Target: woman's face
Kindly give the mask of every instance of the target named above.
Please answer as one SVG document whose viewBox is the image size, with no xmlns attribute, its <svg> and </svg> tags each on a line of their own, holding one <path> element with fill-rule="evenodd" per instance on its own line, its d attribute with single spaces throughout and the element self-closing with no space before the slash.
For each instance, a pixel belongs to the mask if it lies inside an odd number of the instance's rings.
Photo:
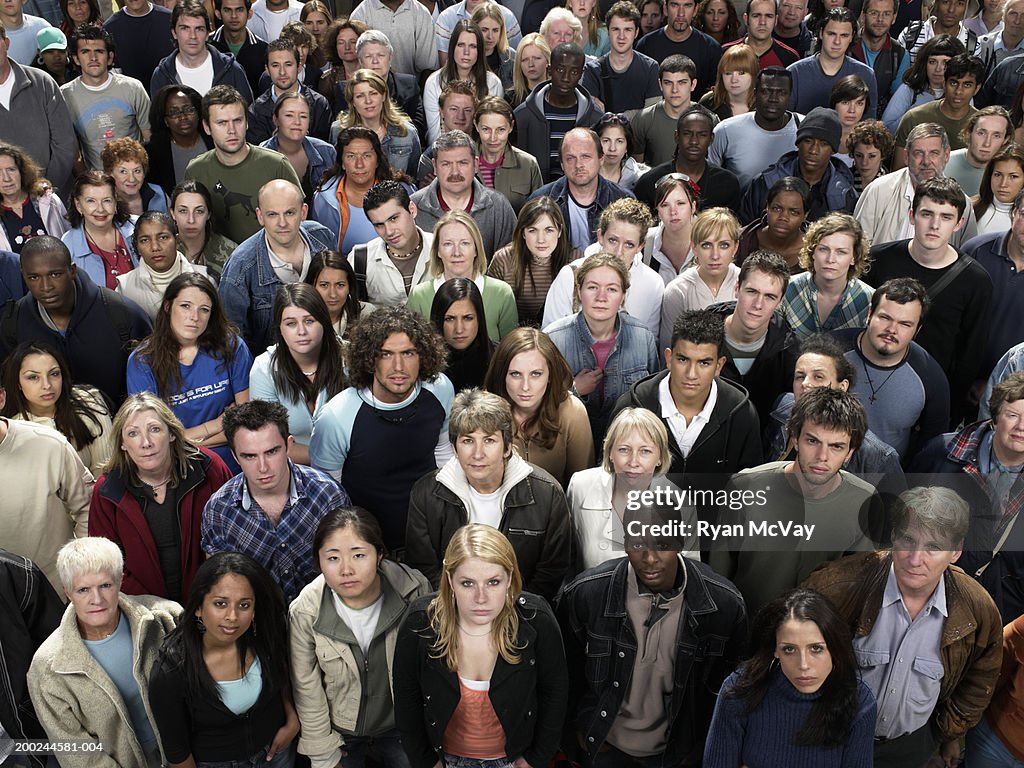
<svg viewBox="0 0 1024 768">
<path fill-rule="evenodd" d="M 550 372 L 547 361 L 540 351 L 533 349 L 515 355 L 510 362 L 505 377 L 506 390 L 514 410 L 522 414 L 530 415 L 538 410 L 548 387 Z"/>
<path fill-rule="evenodd" d="M 621 126 L 612 125 L 605 128 L 601 134 L 601 143 L 603 150 L 602 164 L 609 167 L 620 167 L 625 160 L 627 148 L 627 141 L 625 131 Z"/>
<path fill-rule="evenodd" d="M 165 422 L 151 408 L 136 412 L 126 420 L 121 432 L 122 448 L 139 472 L 152 476 L 157 476 L 169 471 L 171 464 L 171 444 L 174 439 Z"/>
<path fill-rule="evenodd" d="M 102 185 L 86 185 L 82 187 L 80 192 L 74 201 L 76 207 L 83 217 L 86 224 L 95 229 L 101 229 L 113 226 L 113 217 L 116 210 L 116 200 L 114 192 L 107 184 Z"/>
<path fill-rule="evenodd" d="M 502 24 L 497 20 L 488 16 L 483 16 L 477 24 L 481 31 L 484 41 L 484 46 L 485 56 L 492 55 L 500 39 L 502 28 Z"/>
<path fill-rule="evenodd" d="M 823 0 L 823 6 L 826 11 L 836 8 L 843 7 L 845 6 L 845 0 Z"/>
<path fill-rule="evenodd" d="M 813 622 L 788 619 L 776 630 L 776 655 L 783 673 L 789 681 L 800 693 L 811 694 L 819 690 L 832 670 L 832 661 L 830 653 L 818 625 Z"/>
<path fill-rule="evenodd" d="M 296 98 L 289 98 L 281 107 L 274 119 L 277 126 L 278 135 L 300 143 L 309 133 L 310 117 L 309 108 L 304 100 Z"/>
<path fill-rule="evenodd" d="M 866 106 L 866 97 L 862 96 L 855 99 L 839 101 L 836 106 L 836 111 L 843 127 L 847 129 L 851 128 L 859 122 L 863 116 Z"/>
<path fill-rule="evenodd" d="M 1015 159 L 997 161 L 993 167 L 991 179 L 991 186 L 994 197 L 1001 203 L 1008 204 L 1012 203 L 1024 188 L 1024 173 L 1019 163 Z"/>
<path fill-rule="evenodd" d="M 725 0 L 712 0 L 706 5 L 703 16 L 704 28 L 707 33 L 712 35 L 721 34 L 725 30 L 728 20 L 728 12 L 726 6 Z"/>
<path fill-rule="evenodd" d="M 90 7 L 87 0 L 67 0 L 67 19 L 72 22 L 72 27 L 75 28 L 87 22 L 90 16 Z"/>
<path fill-rule="evenodd" d="M 657 29 L 662 26 L 664 19 L 664 14 L 661 2 L 648 0 L 644 2 L 641 8 L 641 36 Z"/>
<path fill-rule="evenodd" d="M 343 148 L 342 159 L 342 164 L 346 180 L 359 186 L 370 186 L 376 177 L 377 169 L 377 156 L 371 141 L 367 139 L 359 138 L 351 141 Z"/>
<path fill-rule="evenodd" d="M 288 349 L 294 358 L 306 358 L 318 356 L 324 333 L 324 327 L 314 316 L 304 309 L 294 305 L 287 307 L 283 310 L 279 329 L 283 340 Z"/>
<path fill-rule="evenodd" d="M 317 276 L 315 288 L 327 305 L 332 321 L 336 322 L 341 316 L 349 296 L 350 288 L 347 274 L 344 270 L 328 267 L 324 267 Z"/>
<path fill-rule="evenodd" d="M 494 156 L 503 155 L 506 149 L 511 129 L 511 126 L 507 118 L 497 113 L 489 112 L 478 116 L 475 122 L 482 150 L 489 155 Z"/>
<path fill-rule="evenodd" d="M 580 296 L 581 310 L 585 319 L 592 322 L 604 322 L 614 318 L 622 306 L 625 294 L 620 274 L 610 267 L 603 266 L 591 270 L 584 276 L 579 290 Z"/>
<path fill-rule="evenodd" d="M 327 584 L 349 608 L 358 610 L 372 605 L 381 595 L 381 578 L 378 568 L 381 557 L 374 546 L 359 536 L 354 525 L 350 524 L 327 535 L 317 553 L 321 571 Z"/>
<path fill-rule="evenodd" d="M 510 574 L 499 565 L 490 563 L 480 558 L 471 557 L 466 560 L 448 576 L 450 585 L 455 598 L 460 626 L 481 628 L 488 627 L 497 618 L 505 604 L 507 594 L 510 588 Z"/>
<path fill-rule="evenodd" d="M 460 277 L 472 279 L 475 275 L 476 246 L 468 227 L 459 222 L 454 222 L 446 225 L 438 233 L 438 253 L 444 268 L 444 280 Z"/>
<path fill-rule="evenodd" d="M 97 573 L 85 574 L 76 574 L 72 580 L 71 592 L 66 594 L 73 606 L 78 624 L 83 637 L 92 640 L 105 638 L 116 629 L 120 618 L 118 599 L 120 582 L 115 579 L 113 574 L 110 570 Z"/>
<path fill-rule="evenodd" d="M 24 199 L 25 190 L 22 189 L 22 179 L 20 171 L 13 158 L 8 155 L 0 155 L 0 194 L 4 198 L 12 200 L 16 198 Z"/>
<path fill-rule="evenodd" d="M 928 57 L 926 64 L 927 76 L 930 89 L 934 91 L 942 90 L 944 84 L 944 76 L 946 64 L 950 58 L 949 56 L 937 55 Z"/>
<path fill-rule="evenodd" d="M 205 233 L 210 214 L 204 198 L 198 193 L 187 192 L 177 195 L 171 214 L 177 226 L 179 234 L 184 238 L 190 240 L 202 237 Z"/>
<path fill-rule="evenodd" d="M 227 573 L 215 582 L 195 613 L 196 618 L 200 619 L 205 629 L 203 636 L 204 645 L 224 646 L 232 645 L 250 629 L 255 617 L 255 600 L 254 591 L 248 579 L 240 574 Z"/>
<path fill-rule="evenodd" d="M 364 122 L 376 120 L 380 117 L 383 106 L 383 95 L 374 88 L 372 84 L 366 82 L 356 83 L 353 89 L 353 107 L 360 118 Z"/>
<path fill-rule="evenodd" d="M 182 93 L 170 94 L 165 101 L 164 123 L 174 139 L 191 139 L 198 135 L 199 114 L 190 99 Z"/>
<path fill-rule="evenodd" d="M 114 179 L 117 192 L 120 196 L 126 199 L 133 199 L 139 195 L 145 176 L 145 171 L 141 162 L 137 160 L 127 160 L 116 163 L 110 172 Z"/>
<path fill-rule="evenodd" d="M 853 157 L 854 163 L 862 179 L 872 179 L 878 174 L 882 161 L 881 151 L 876 147 L 872 145 L 864 143 L 858 143 L 854 145 Z"/>
<path fill-rule="evenodd" d="M 356 44 L 358 37 L 353 29 L 341 29 L 337 37 L 336 44 L 337 55 L 343 63 L 350 63 L 357 62 Z"/>
<path fill-rule="evenodd" d="M 62 374 L 58 362 L 52 355 L 36 353 L 27 355 L 23 358 L 19 373 L 19 386 L 29 411 L 34 415 L 40 416 L 52 414 L 62 393 Z"/>
<path fill-rule="evenodd" d="M 677 232 L 683 229 L 691 223 L 694 210 L 690 197 L 676 185 L 657 206 L 657 212 L 659 219 L 669 231 Z"/>
<path fill-rule="evenodd" d="M 563 19 L 559 19 L 550 24 L 546 39 L 550 49 L 553 50 L 558 45 L 564 43 L 570 43 L 574 42 L 575 34 L 571 25 Z"/>
<path fill-rule="evenodd" d="M 477 36 L 471 32 L 465 31 L 460 33 L 454 47 L 452 55 L 456 66 L 459 72 L 466 73 L 470 72 L 477 61 L 479 56 Z"/>
<path fill-rule="evenodd" d="M 160 221 L 144 221 L 136 228 L 136 248 L 139 256 L 152 271 L 158 273 L 163 273 L 172 268 L 177 256 L 175 236 L 169 227 Z"/>
<path fill-rule="evenodd" d="M 323 34 L 330 23 L 328 19 L 322 12 L 316 11 L 309 13 L 304 23 L 305 28 L 310 32 L 318 43 L 321 41 Z"/>
<path fill-rule="evenodd" d="M 734 70 L 723 72 L 723 87 L 730 97 L 745 97 L 749 92 L 753 83 L 753 77 L 751 73 L 745 70 Z"/>
<path fill-rule="evenodd" d="M 575 16 L 585 23 L 594 7 L 596 0 L 568 0 L 567 6 Z"/>
<path fill-rule="evenodd" d="M 448 345 L 459 352 L 468 348 L 476 339 L 479 332 L 479 318 L 472 302 L 468 299 L 459 299 L 451 304 L 443 317 L 443 336 Z"/>
<path fill-rule="evenodd" d="M 541 49 L 532 45 L 528 45 L 522 49 L 521 54 L 518 60 L 523 75 L 528 83 L 534 83 L 545 79 L 548 61 Z"/>
<path fill-rule="evenodd" d="M 822 237 L 812 253 L 814 276 L 822 280 L 843 282 L 847 280 L 850 268 L 854 265 L 856 257 L 854 236 L 846 232 L 838 232 Z"/>
<path fill-rule="evenodd" d="M 767 220 L 768 228 L 776 238 L 785 241 L 796 235 L 805 219 L 806 213 L 803 199 L 797 192 L 786 191 L 778 193 L 767 205 Z"/>
<path fill-rule="evenodd" d="M 622 481 L 631 487 L 648 487 L 655 472 L 662 462 L 661 452 L 651 438 L 639 430 L 634 428 L 610 445 L 610 460 L 617 482 Z"/>
<path fill-rule="evenodd" d="M 549 215 L 543 214 L 536 219 L 532 224 L 526 226 L 523 231 L 524 242 L 528 251 L 536 258 L 548 258 L 557 246 L 560 234 L 559 229 Z"/>
<path fill-rule="evenodd" d="M 724 230 L 719 230 L 711 236 L 694 244 L 695 258 L 702 273 L 708 277 L 717 278 L 725 275 L 738 247 L 738 241 L 733 239 Z"/>
<path fill-rule="evenodd" d="M 206 330 L 209 322 L 212 309 L 212 301 L 206 293 L 198 288 L 189 286 L 180 291 L 170 303 L 168 310 L 171 330 L 181 346 L 194 345 Z"/>
</svg>

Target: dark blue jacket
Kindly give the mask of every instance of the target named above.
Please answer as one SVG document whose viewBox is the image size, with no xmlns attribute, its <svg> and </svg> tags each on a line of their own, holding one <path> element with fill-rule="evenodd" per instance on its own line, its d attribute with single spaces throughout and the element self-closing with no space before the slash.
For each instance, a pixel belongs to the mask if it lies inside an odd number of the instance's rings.
<svg viewBox="0 0 1024 768">
<path fill-rule="evenodd" d="M 599 176 L 597 193 L 594 204 L 588 210 L 588 222 L 591 235 L 591 242 L 595 242 L 599 218 L 604 209 L 616 200 L 623 198 L 634 198 L 631 192 L 604 178 Z M 568 226 L 570 219 L 568 203 L 569 196 L 568 181 L 564 176 L 555 181 L 544 185 L 532 193 L 528 200 L 544 196 L 552 198 L 560 207 L 564 220 Z M 532 154 L 539 159 L 540 155 Z"/>
<path fill-rule="evenodd" d="M 276 133 L 273 119 L 276 103 L 272 95 L 272 90 L 268 88 L 248 106 L 248 121 L 246 138 L 249 143 L 260 144 L 271 138 Z M 326 98 L 309 86 L 299 83 L 299 90 L 308 99 L 310 110 L 308 135 L 326 142 L 330 136 L 330 130 L 332 119 L 331 110 Z"/>
<path fill-rule="evenodd" d="M 26 294 L 27 290 L 22 279 L 20 269 L 20 259 L 18 255 L 10 251 L 0 250 L 0 306 L 12 300 L 17 300 Z"/>
<path fill-rule="evenodd" d="M 830 212 L 839 211 L 853 213 L 858 197 L 852 172 L 841 160 L 832 157 L 822 180 L 812 191 L 812 202 L 806 218 L 810 223 Z M 747 224 L 761 217 L 765 212 L 769 189 L 778 181 L 787 176 L 800 177 L 798 151 L 794 150 L 783 155 L 778 161 L 752 180 L 742 198 L 740 209 L 742 223 Z M 818 188 L 822 192 L 814 194 Z"/>
<path fill-rule="evenodd" d="M 253 94 L 246 73 L 231 54 L 226 54 L 208 44 L 207 49 L 213 59 L 213 85 L 229 85 L 237 89 L 248 105 L 253 101 Z M 180 83 L 175 64 L 176 50 L 160 61 L 152 75 L 150 86 L 150 93 L 155 94 L 163 86 Z"/>
</svg>

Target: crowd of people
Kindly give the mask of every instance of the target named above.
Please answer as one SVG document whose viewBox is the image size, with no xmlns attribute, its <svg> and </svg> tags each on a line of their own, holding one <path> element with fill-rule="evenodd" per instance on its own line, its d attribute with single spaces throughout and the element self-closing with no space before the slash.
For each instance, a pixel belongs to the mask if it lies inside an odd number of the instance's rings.
<svg viewBox="0 0 1024 768">
<path fill-rule="evenodd" d="M 3 0 L 0 4 L 0 489 L 0 761 L 18 768 L 83 767 L 542 768 L 561 763 L 593 768 L 956 768 L 1018 768 L 1024 764 L 1024 478 L 1024 133 L 1024 0 L 505 0 Z"/>
</svg>

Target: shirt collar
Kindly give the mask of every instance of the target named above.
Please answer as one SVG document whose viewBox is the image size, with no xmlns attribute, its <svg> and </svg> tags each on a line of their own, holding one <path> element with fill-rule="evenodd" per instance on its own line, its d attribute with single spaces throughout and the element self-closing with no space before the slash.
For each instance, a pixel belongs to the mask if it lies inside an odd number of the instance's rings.
<svg viewBox="0 0 1024 768">
<path fill-rule="evenodd" d="M 940 579 L 938 585 L 924 606 L 923 612 L 927 614 L 934 608 L 943 616 L 948 618 L 946 598 L 945 580 L 943 575 Z M 903 603 L 903 597 L 899 590 L 895 575 L 894 566 L 890 565 L 889 573 L 883 595 L 882 608 L 887 607 L 897 602 Z"/>
<path fill-rule="evenodd" d="M 659 384 L 658 392 L 661 415 L 664 419 L 682 415 L 675 404 L 670 388 L 670 375 L 666 375 Z M 709 395 L 703 408 L 694 418 L 693 422 L 701 421 L 705 423 L 710 422 L 710 416 L 717 402 L 717 381 L 713 380 Z"/>
<path fill-rule="evenodd" d="M 294 468 L 290 459 L 288 463 L 289 469 L 289 480 L 288 499 L 287 506 L 290 507 L 294 506 L 298 500 L 298 492 L 295 480 Z M 248 490 L 248 484 L 243 474 L 243 479 L 241 485 L 241 506 L 243 510 L 249 512 L 252 508 L 254 502 Z"/>
</svg>

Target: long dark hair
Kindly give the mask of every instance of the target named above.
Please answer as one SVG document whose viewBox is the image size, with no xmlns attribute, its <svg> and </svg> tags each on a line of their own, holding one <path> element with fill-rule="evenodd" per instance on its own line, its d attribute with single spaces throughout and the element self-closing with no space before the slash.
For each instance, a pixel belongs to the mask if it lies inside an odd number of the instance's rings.
<svg viewBox="0 0 1024 768">
<path fill-rule="evenodd" d="M 213 232 L 212 221 L 212 197 L 208 189 L 203 183 L 196 180 L 189 179 L 179 182 L 173 189 L 170 196 L 170 206 L 169 210 L 173 219 L 173 213 L 177 200 L 180 195 L 185 193 L 198 194 L 203 198 L 207 211 L 207 222 L 205 228 L 205 233 L 203 247 L 204 252 Z"/>
<path fill-rule="evenodd" d="M 100 414 L 110 415 L 108 410 L 97 411 L 95 407 L 104 405 L 102 396 L 96 391 L 95 401 L 91 403 L 82 396 L 81 390 L 75 391 L 69 365 L 61 352 L 46 341 L 23 342 L 13 350 L 3 364 L 2 383 L 7 392 L 6 403 L 0 414 L 11 419 L 21 414 L 31 414 L 28 402 L 24 399 L 19 382 L 22 363 L 28 355 L 51 355 L 56 362 L 61 372 L 61 393 L 55 403 L 54 421 L 57 430 L 63 434 L 76 449 L 80 450 L 92 444 L 102 429 Z"/>
<path fill-rule="evenodd" d="M 380 525 L 376 517 L 362 507 L 353 505 L 335 508 L 326 514 L 321 520 L 315 532 L 313 540 L 313 553 L 316 560 L 315 564 L 319 572 L 319 552 L 328 537 L 338 531 L 351 527 L 356 536 L 370 544 L 376 551 L 377 556 L 386 559 L 389 555 Z"/>
<path fill-rule="evenodd" d="M 527 228 L 534 225 L 542 216 L 547 215 L 559 231 L 559 240 L 551 255 L 549 268 L 552 279 L 567 264 L 572 260 L 572 248 L 569 242 L 567 230 L 560 207 L 552 198 L 544 196 L 528 200 L 520 211 L 514 230 L 511 245 L 511 251 L 513 276 L 512 287 L 516 293 L 522 292 L 528 276 L 531 289 L 536 285 L 533 272 L 535 265 L 533 256 L 526 245 L 524 232 Z"/>
<path fill-rule="evenodd" d="M 830 747 L 842 745 L 847 741 L 852 723 L 858 709 L 858 670 L 849 627 L 829 599 L 811 590 L 797 589 L 765 605 L 755 616 L 751 630 L 751 657 L 741 668 L 737 683 L 726 695 L 746 702 L 749 712 L 758 709 L 772 684 L 778 629 L 788 620 L 814 623 L 820 631 L 832 660 L 832 670 L 819 689 L 820 696 L 815 700 L 807 719 L 796 738 L 798 744 L 811 746 Z"/>
<path fill-rule="evenodd" d="M 927 74 L 927 61 L 930 56 L 946 56 L 953 57 L 966 52 L 965 46 L 955 36 L 940 33 L 923 44 L 903 77 L 903 82 L 911 88 L 916 96 L 931 88 Z"/>
<path fill-rule="evenodd" d="M 444 336 L 444 318 L 452 304 L 461 300 L 470 300 L 476 315 L 478 328 L 476 337 L 466 350 L 455 350 L 445 341 L 448 351 L 448 373 L 457 391 L 463 388 L 482 385 L 490 360 L 492 350 L 487 331 L 484 305 L 480 291 L 472 280 L 465 278 L 452 278 L 443 283 L 436 291 L 430 310 L 430 320 L 440 335 Z M 456 383 L 453 373 L 461 380 Z"/>
<path fill-rule="evenodd" d="M 319 293 L 310 285 L 301 282 L 281 285 L 275 297 L 273 311 L 273 336 L 277 346 L 272 356 L 272 375 L 275 388 L 293 401 L 304 402 L 316 401 L 321 390 L 326 390 L 328 400 L 347 386 L 342 361 L 341 345 L 333 329 L 328 309 Z M 305 376 L 291 354 L 281 334 L 280 328 L 284 309 L 294 306 L 305 310 L 324 327 L 316 373 L 313 377 Z"/>
<path fill-rule="evenodd" d="M 376 157 L 375 184 L 387 180 L 405 181 L 409 178 L 394 170 L 391 165 L 387 156 L 382 147 L 380 139 L 376 132 L 364 126 L 351 126 L 340 131 L 336 144 L 336 162 L 323 174 L 319 189 L 323 189 L 336 179 L 342 184 L 344 176 L 343 157 L 345 150 L 349 144 L 358 139 L 363 139 L 370 142 Z"/>
<path fill-rule="evenodd" d="M 474 34 L 478 47 L 478 54 L 469 79 L 475 88 L 477 101 L 488 95 L 486 58 L 483 35 L 478 25 L 469 19 L 460 19 L 452 29 L 448 47 L 448 58 L 439 78 L 438 86 L 442 91 L 447 83 L 460 80 L 454 55 L 459 38 L 464 33 Z"/>
<path fill-rule="evenodd" d="M 177 276 L 169 284 L 154 322 L 152 333 L 138 346 L 138 354 L 145 359 L 152 371 L 158 388 L 157 394 L 165 400 L 180 390 L 183 385 L 178 358 L 181 346 L 175 337 L 170 324 L 170 311 L 173 303 L 181 292 L 188 288 L 197 288 L 207 295 L 211 302 L 211 310 L 207 327 L 198 340 L 199 349 L 219 361 L 217 371 L 227 371 L 233 362 L 237 345 L 240 341 L 236 329 L 226 316 L 217 291 L 209 277 L 200 273 L 188 272 Z"/>
<path fill-rule="evenodd" d="M 346 257 L 334 250 L 322 250 L 313 255 L 304 282 L 315 288 L 320 274 L 325 269 L 336 269 L 345 272 L 349 288 L 349 293 L 344 306 L 344 313 L 347 326 L 351 326 L 360 319 L 361 312 L 361 305 L 356 293 L 356 275 L 354 269 Z"/>
<path fill-rule="evenodd" d="M 160 652 L 160 658 L 183 665 L 190 699 L 220 700 L 220 694 L 203 658 L 203 635 L 205 631 L 196 619 L 196 613 L 219 580 L 226 575 L 239 575 L 249 582 L 255 598 L 254 624 L 236 641 L 243 675 L 245 659 L 250 651 L 260 659 L 265 687 L 279 689 L 288 684 L 289 674 L 286 608 L 282 591 L 262 565 L 246 555 L 234 552 L 214 554 L 200 566 L 193 578 L 180 623 L 166 638 Z"/>
<path fill-rule="evenodd" d="M 995 165 L 1000 162 L 1009 161 L 1015 162 L 1024 173 L 1024 147 L 1015 143 L 1010 142 L 991 158 L 985 167 L 977 195 L 971 198 L 973 208 L 976 218 L 980 218 L 993 203 L 994 197 L 991 181 Z"/>
</svg>

